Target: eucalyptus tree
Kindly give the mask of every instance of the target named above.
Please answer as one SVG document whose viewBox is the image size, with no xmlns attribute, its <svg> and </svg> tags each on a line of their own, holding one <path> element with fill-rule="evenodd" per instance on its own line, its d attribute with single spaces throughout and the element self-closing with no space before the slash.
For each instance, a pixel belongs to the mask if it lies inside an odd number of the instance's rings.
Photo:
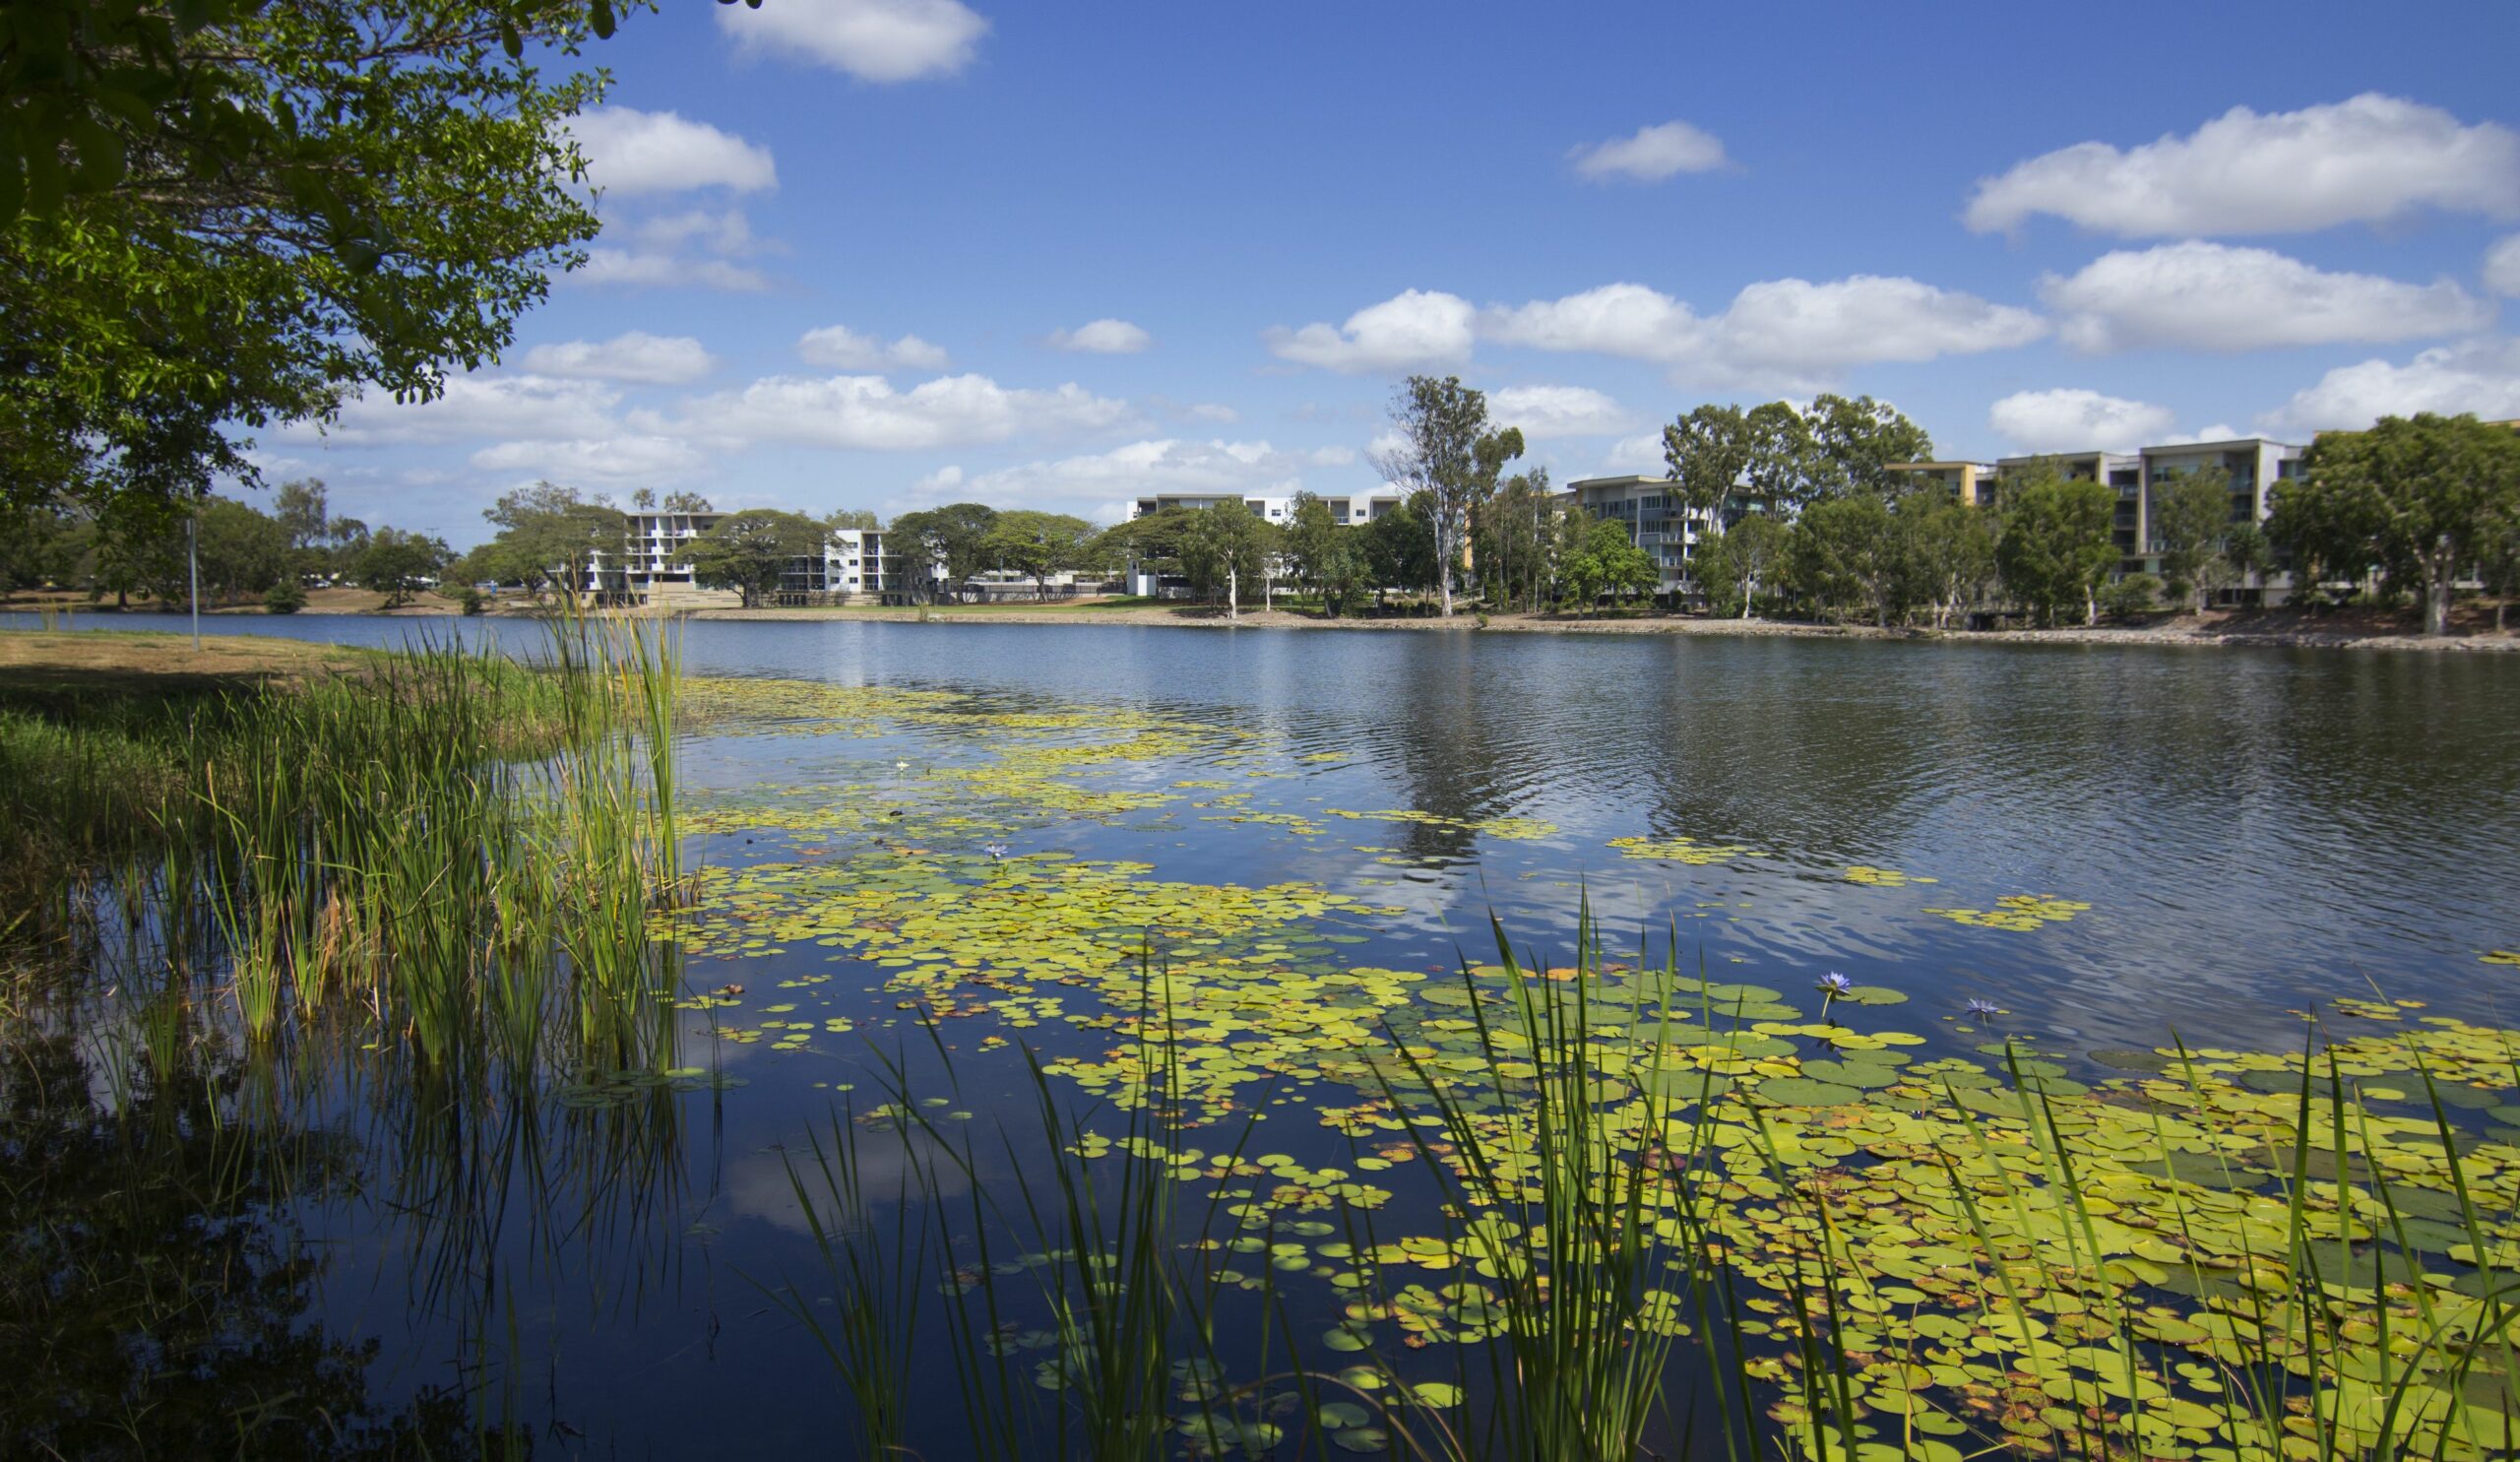
<svg viewBox="0 0 2520 1462">
<path fill-rule="evenodd" d="M 2209 601 L 2217 570 L 2223 567 L 2224 543 L 2233 527 L 2231 480 L 2228 471 L 2216 463 L 2192 472 L 2165 473 L 2149 490 L 2147 516 L 2151 535 L 2161 548 L 2163 577 L 2174 591 L 2186 591 L 2195 609 L 2202 612 Z"/>
<path fill-rule="evenodd" d="M 1475 507 L 1493 486 L 1504 463 L 1520 456 L 1525 446 L 1519 428 L 1489 429 L 1484 393 L 1463 385 L 1458 377 L 1411 376 L 1397 392 L 1389 411 L 1398 443 L 1371 459 L 1385 480 L 1412 495 L 1425 494 L 1425 519 L 1431 535 L 1442 614 L 1453 615 L 1455 580 Z"/>
<path fill-rule="evenodd" d="M 1814 499 L 1851 493 L 1869 493 L 1887 500 L 1902 485 L 1889 468 L 1896 464 L 1931 460 L 1933 449 L 1929 434 L 1892 407 L 1866 396 L 1850 399 L 1823 392 L 1802 414 L 1808 424 L 1813 460 L 1809 496 Z"/>
<path fill-rule="evenodd" d="M 2097 589 L 2118 557 L 2110 533 L 2116 496 L 2106 484 L 2084 478 L 2066 479 L 2052 465 L 2042 462 L 2002 484 L 2003 521 L 1995 548 L 1995 567 L 2006 591 L 2052 625 L 2061 609 L 2080 604 L 2085 624 L 2097 617 Z"/>
<path fill-rule="evenodd" d="M 1761 588 L 1774 586 L 1787 567 L 1791 534 L 1784 519 L 1771 512 L 1750 512 L 1730 526 L 1700 538 L 1692 564 L 1692 575 L 1707 596 L 1709 611 L 1721 615 L 1735 614 L 1744 620 L 1754 617 L 1754 599 Z"/>
<path fill-rule="evenodd" d="M 1714 519 L 1738 487 L 1757 455 L 1747 415 L 1739 406 L 1705 403 L 1693 409 L 1663 429 L 1665 457 L 1677 495 L 1690 517 Z"/>
<path fill-rule="evenodd" d="M 2366 431 L 2332 433 L 2315 440 L 2304 456 L 2302 477 L 2278 484 L 2268 535 L 2302 561 L 2342 570 L 2359 559 L 2417 589 L 2425 606 L 2426 633 L 2446 634 L 2453 586 L 2461 573 L 2490 554 L 2500 525 L 2520 510 L 2520 432 L 2468 415 L 2418 414 L 2412 417 L 2385 417 Z"/>
</svg>

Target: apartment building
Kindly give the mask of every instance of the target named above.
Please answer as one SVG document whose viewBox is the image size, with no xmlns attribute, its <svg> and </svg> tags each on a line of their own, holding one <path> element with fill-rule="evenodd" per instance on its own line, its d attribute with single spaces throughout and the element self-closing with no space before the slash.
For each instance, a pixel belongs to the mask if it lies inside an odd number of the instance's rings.
<svg viewBox="0 0 2520 1462">
<path fill-rule="evenodd" d="M 1917 462 L 1890 465 L 1887 470 L 1902 477 L 1911 484 L 1936 484 L 1953 493 L 1960 501 L 1975 506 L 1987 505 L 1998 474 L 1997 465 L 1973 462 L 1954 461 L 1950 462 Z"/>
<path fill-rule="evenodd" d="M 1170 507 L 1200 511 L 1230 501 L 1241 501 L 1253 515 L 1284 527 L 1293 519 L 1295 495 L 1189 492 L 1160 492 L 1136 498 L 1129 503 L 1124 521 L 1133 521 Z M 1356 494 L 1317 494 L 1330 509 L 1335 523 L 1359 526 L 1386 515 L 1404 499 L 1395 488 Z"/>
<path fill-rule="evenodd" d="M 738 593 L 697 586 L 687 544 L 727 516 L 716 511 L 684 512 L 638 510 L 630 512 L 621 553 L 595 555 L 585 590 L 591 601 L 623 604 L 685 607 L 724 606 L 740 602 Z M 793 558 L 783 574 L 779 594 L 840 598 L 876 597 L 909 589 L 880 530 L 836 530 L 828 536 L 820 553 Z"/>
<path fill-rule="evenodd" d="M 1686 588 L 1690 563 L 1701 537 L 1717 528 L 1717 513 L 1689 510 L 1677 493 L 1675 480 L 1663 477 L 1627 476 L 1579 479 L 1568 483 L 1558 497 L 1559 503 L 1580 506 L 1594 518 L 1619 521 L 1627 527 L 1632 541 L 1654 558 L 1662 573 L 1658 593 L 1677 594 Z M 1728 503 L 1724 516 L 1727 522 L 1738 516 L 1738 507 Z"/>
</svg>

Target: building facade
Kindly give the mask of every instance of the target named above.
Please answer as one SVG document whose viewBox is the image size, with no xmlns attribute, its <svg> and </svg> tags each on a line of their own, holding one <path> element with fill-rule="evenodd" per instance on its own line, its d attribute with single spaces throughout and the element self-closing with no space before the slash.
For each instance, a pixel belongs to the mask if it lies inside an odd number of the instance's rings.
<svg viewBox="0 0 2520 1462">
<path fill-rule="evenodd" d="M 1292 494 L 1285 495 L 1215 492 L 1151 493 L 1134 499 L 1128 505 L 1124 521 L 1134 521 L 1169 507 L 1200 511 L 1230 501 L 1240 501 L 1254 516 L 1283 527 L 1292 522 L 1297 498 Z M 1332 512 L 1334 523 L 1351 526 L 1361 525 L 1388 514 L 1404 500 L 1398 489 L 1387 489 L 1347 495 L 1317 494 Z"/>
<path fill-rule="evenodd" d="M 1624 523 L 1634 543 L 1654 559 L 1661 573 L 1658 594 L 1684 594 L 1694 589 L 1689 568 L 1701 538 L 1718 529 L 1719 513 L 1687 508 L 1676 492 L 1677 482 L 1666 477 L 1625 476 L 1579 479 L 1568 483 L 1557 499 L 1563 505 L 1579 506 L 1592 517 Z M 1738 503 L 1726 505 L 1723 522 L 1738 518 Z"/>
<path fill-rule="evenodd" d="M 590 603 L 661 607 L 725 606 L 741 601 L 736 591 L 699 587 L 689 553 L 689 542 L 714 527 L 727 515 L 717 511 L 683 512 L 635 510 L 628 513 L 623 548 L 616 554 L 594 554 L 584 592 Z M 792 558 L 783 572 L 778 596 L 837 600 L 873 599 L 910 590 L 887 547 L 883 530 L 835 530 L 828 535 L 820 553 Z"/>
</svg>

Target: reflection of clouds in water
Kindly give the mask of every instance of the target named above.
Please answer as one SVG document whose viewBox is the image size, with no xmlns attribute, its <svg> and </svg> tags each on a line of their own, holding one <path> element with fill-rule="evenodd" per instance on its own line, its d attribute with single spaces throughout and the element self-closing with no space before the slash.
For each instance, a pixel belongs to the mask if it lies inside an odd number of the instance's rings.
<svg viewBox="0 0 2520 1462">
<path fill-rule="evenodd" d="M 859 1193 L 866 1210 L 852 1216 L 842 1213 L 810 1145 L 801 1139 L 787 1149 L 766 1149 L 728 1162 L 723 1190 L 730 1217 L 758 1219 L 789 1234 L 808 1235 L 812 1232 L 797 1190 L 800 1181 L 827 1228 L 865 1227 L 879 1220 L 889 1221 L 891 1207 L 901 1199 L 953 1198 L 969 1193 L 969 1178 L 930 1136 L 851 1128 Z M 819 1133 L 828 1157 L 831 1133 Z"/>
</svg>

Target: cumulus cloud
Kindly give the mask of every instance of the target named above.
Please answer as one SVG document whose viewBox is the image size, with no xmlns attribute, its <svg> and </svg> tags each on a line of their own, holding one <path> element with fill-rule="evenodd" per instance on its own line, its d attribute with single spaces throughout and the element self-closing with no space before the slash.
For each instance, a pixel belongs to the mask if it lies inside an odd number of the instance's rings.
<svg viewBox="0 0 2520 1462">
<path fill-rule="evenodd" d="M 2473 331 L 2488 322 L 2492 308 L 2446 279 L 2421 286 L 2372 275 L 2325 272 L 2276 251 L 2187 240 L 2145 250 L 2110 252 L 2071 277 L 2046 276 L 2041 296 L 2057 315 L 2061 340 L 2087 353 L 2164 346 L 2225 351 L 2347 342 L 2385 342 Z"/>
<path fill-rule="evenodd" d="M 618 429 L 612 413 L 621 392 L 599 381 L 528 374 L 509 376 L 472 375 L 450 377 L 441 396 L 426 402 L 396 403 L 388 392 L 370 388 L 346 401 L 337 420 L 320 433 L 334 444 L 357 446 L 445 441 L 475 437 L 546 441 L 609 436 Z M 283 435 L 309 437 L 319 434 L 316 425 L 284 427 Z"/>
<path fill-rule="evenodd" d="M 1665 456 L 1665 441 L 1659 430 L 1619 439 L 1612 444 L 1601 463 L 1600 476 L 1647 476 L 1660 477 L 1669 475 L 1669 463 Z"/>
<path fill-rule="evenodd" d="M 2238 105 L 2184 138 L 2173 135 L 2124 151 L 2104 143 L 2087 142 L 2030 159 L 1997 176 L 1980 180 L 1963 218 L 1973 231 L 2009 230 L 2038 213 L 2062 218 L 2089 229 L 2127 236 L 2311 231 L 2348 222 L 2378 222 L 2425 207 L 2509 218 L 2520 213 L 2520 135 L 2496 123 L 2462 124 L 2446 110 L 2377 94 L 2365 94 L 2341 102 L 2264 115 Z"/>
<path fill-rule="evenodd" d="M 631 230 L 638 241 L 647 248 L 665 251 L 701 250 L 725 257 L 751 253 L 760 245 L 751 230 L 747 215 L 738 207 L 721 211 L 691 210 L 644 219 Z"/>
<path fill-rule="evenodd" d="M 768 278 L 755 268 L 720 259 L 694 259 L 663 253 L 597 247 L 589 250 L 587 263 L 568 278 L 575 284 L 593 286 L 644 286 L 696 287 L 741 292 L 759 291 L 768 288 Z"/>
<path fill-rule="evenodd" d="M 912 334 L 887 343 L 876 336 L 861 334 L 840 324 L 808 331 L 797 343 L 798 355 L 809 364 L 854 371 L 942 370 L 950 363 L 944 349 Z"/>
<path fill-rule="evenodd" d="M 1729 162 L 1721 140 L 1683 121 L 1674 121 L 1644 127 L 1630 136 L 1576 148 L 1570 155 L 1578 174 L 1597 180 L 1620 178 L 1646 182 L 1660 181 L 1683 172 L 1700 172 L 1724 168 Z"/>
<path fill-rule="evenodd" d="M 688 422 L 676 433 L 723 440 L 731 445 L 764 442 L 879 451 L 943 449 L 1036 432 L 1108 427 L 1129 415 L 1125 403 L 1096 396 L 1071 382 L 1052 390 L 1009 389 L 983 376 L 969 374 L 933 379 L 908 391 L 899 391 L 879 375 L 843 375 L 821 378 L 782 376 L 759 379 L 740 391 L 690 402 Z"/>
<path fill-rule="evenodd" d="M 1506 386 L 1486 394 L 1490 417 L 1497 425 L 1518 427 L 1526 437 L 1536 440 L 1555 437 L 1611 434 L 1632 424 L 1628 413 L 1613 399 L 1595 389 L 1562 385 Z"/>
<path fill-rule="evenodd" d="M 685 119 L 673 111 L 652 112 L 616 105 L 602 107 L 574 118 L 567 127 L 587 159 L 589 180 L 612 197 L 723 187 L 739 194 L 776 188 L 776 172 L 771 151 L 705 123 Z"/>
<path fill-rule="evenodd" d="M 1295 330 L 1275 327 L 1263 336 L 1273 353 L 1290 362 L 1349 373 L 1381 372 L 1459 364 L 1467 360 L 1472 349 L 1474 309 L 1466 299 L 1450 293 L 1413 289 L 1355 312 L 1338 327 L 1316 322 Z"/>
<path fill-rule="evenodd" d="M 2162 443 L 2176 419 L 2170 408 L 2078 388 L 2018 392 L 1993 403 L 1988 412 L 1989 427 L 2027 453 L 2098 450 L 2129 452 L 2143 445 Z"/>
<path fill-rule="evenodd" d="M 1141 352 L 1153 345 L 1153 338 L 1146 330 L 1130 322 L 1113 318 L 1101 318 L 1071 330 L 1054 331 L 1047 342 L 1055 349 L 1084 352 L 1124 354 Z"/>
<path fill-rule="evenodd" d="M 2482 338 L 2422 351 L 2403 365 L 2376 358 L 2331 370 L 2260 420 L 2267 430 L 2300 433 L 2329 429 L 2362 429 L 2383 415 L 2407 415 L 2422 412 L 2455 414 L 2471 412 L 2487 419 L 2520 418 L 2520 340 Z"/>
<path fill-rule="evenodd" d="M 1489 309 L 1480 316 L 1480 333 L 1500 343 L 1555 350 L 1585 350 L 1665 364 L 1679 378 L 1714 384 L 1745 384 L 1780 389 L 1822 382 L 1851 365 L 1917 360 L 2019 347 L 2043 336 L 2048 327 L 2036 313 L 1904 278 L 1857 276 L 1821 284 L 1793 278 L 1744 286 L 1721 314 L 1701 317 L 1688 304 L 1638 284 L 1615 284 L 1556 299 Z"/>
<path fill-rule="evenodd" d="M 973 59 L 978 42 L 989 29 L 988 22 L 957 0 L 776 0 L 757 9 L 730 5 L 719 7 L 719 25 L 744 54 L 769 53 L 798 57 L 872 83 L 892 83 L 958 71 Z"/>
<path fill-rule="evenodd" d="M 995 503 L 1041 503 L 1097 506 L 1154 493 L 1238 493 L 1284 495 L 1298 491 L 1308 471 L 1350 466 L 1356 460 L 1351 449 L 1281 450 L 1264 441 L 1159 439 L 1135 442 L 1102 453 L 1027 463 L 972 476 L 955 466 L 930 475 L 912 488 L 912 497 L 922 502 L 960 496 Z"/>
<path fill-rule="evenodd" d="M 527 369 L 550 376 L 583 377 L 651 384 L 684 384 L 706 375 L 716 363 L 697 339 L 686 337 L 660 337 L 633 330 L 602 343 L 580 341 L 536 346 L 524 355 Z"/>
<path fill-rule="evenodd" d="M 2488 287 L 2502 296 L 2520 298 L 2520 233 L 2502 238 L 2488 250 L 2484 263 L 2484 279 Z"/>
<path fill-rule="evenodd" d="M 686 483 L 706 469 L 708 459 L 692 443 L 670 436 L 626 433 L 605 438 L 557 441 L 514 441 L 498 443 L 471 454 L 471 465 L 485 472 L 516 473 L 533 477 L 610 487 L 652 486 Z"/>
</svg>

